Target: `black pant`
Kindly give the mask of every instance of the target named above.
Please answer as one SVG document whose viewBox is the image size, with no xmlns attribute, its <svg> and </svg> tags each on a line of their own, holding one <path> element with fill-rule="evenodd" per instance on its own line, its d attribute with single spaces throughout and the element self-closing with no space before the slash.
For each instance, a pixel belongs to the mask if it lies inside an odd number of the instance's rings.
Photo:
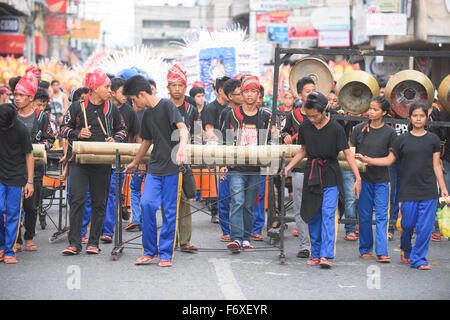
<svg viewBox="0 0 450 320">
<path fill-rule="evenodd" d="M 35 233 L 37 217 L 37 209 L 39 205 L 41 197 L 42 181 L 43 177 L 34 177 L 34 191 L 33 195 L 29 198 L 23 200 L 24 222 L 25 231 L 24 236 L 25 241 L 29 240 L 33 240 Z M 19 244 L 23 244 L 22 237 L 21 229 L 20 227 L 17 242 Z"/>
<path fill-rule="evenodd" d="M 81 244 L 83 218 L 88 187 L 91 199 L 91 222 L 90 233 L 88 242 L 88 246 L 98 247 L 106 212 L 106 202 L 110 179 L 111 165 L 89 165 L 71 164 L 69 170 L 69 186 L 70 224 L 70 229 L 68 238 L 70 245 L 76 247 L 79 252 L 82 249 Z"/>
</svg>

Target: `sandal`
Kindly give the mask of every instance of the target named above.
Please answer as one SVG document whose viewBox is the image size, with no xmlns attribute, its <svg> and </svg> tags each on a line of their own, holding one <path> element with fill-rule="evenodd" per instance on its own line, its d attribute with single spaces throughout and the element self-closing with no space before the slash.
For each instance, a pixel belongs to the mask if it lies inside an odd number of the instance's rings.
<svg viewBox="0 0 450 320">
<path fill-rule="evenodd" d="M 86 253 L 91 254 L 98 254 L 100 250 L 98 247 L 90 246 L 89 245 L 86 249 Z"/>
<path fill-rule="evenodd" d="M 28 243 L 30 244 L 26 244 L 25 247 L 25 251 L 37 251 L 37 246 L 33 243 Z"/>
<path fill-rule="evenodd" d="M 367 259 L 373 259 L 375 258 L 372 252 L 367 252 L 369 253 L 361 254 L 360 253 L 360 258 Z"/>
<path fill-rule="evenodd" d="M 198 249 L 195 245 L 191 244 L 185 244 L 187 245 L 183 245 L 180 249 L 180 251 L 185 252 L 191 252 L 198 251 Z"/>
<path fill-rule="evenodd" d="M 223 235 L 222 237 L 221 235 L 220 241 L 225 242 L 230 242 L 231 240 L 230 235 Z"/>
<path fill-rule="evenodd" d="M 172 261 L 170 260 L 160 260 L 160 262 L 158 264 L 159 267 L 171 267 L 172 265 Z"/>
<path fill-rule="evenodd" d="M 231 252 L 235 253 L 239 253 L 240 251 L 241 246 L 239 241 L 235 240 L 236 241 L 230 242 L 227 246 L 227 250 L 228 248 Z"/>
<path fill-rule="evenodd" d="M 421 270 L 430 270 L 431 269 L 429 265 L 421 265 L 416 269 Z"/>
<path fill-rule="evenodd" d="M 295 227 L 291 234 L 295 237 L 298 237 L 299 236 L 298 232 L 298 228 L 296 227 Z"/>
<path fill-rule="evenodd" d="M 22 245 L 18 243 L 15 245 L 15 252 L 21 252 L 22 250 Z"/>
<path fill-rule="evenodd" d="M 345 240 L 352 241 L 356 241 L 357 239 L 356 235 L 354 233 L 350 233 L 345 236 L 344 237 Z"/>
<path fill-rule="evenodd" d="M 7 264 L 14 264 L 18 263 L 18 261 L 16 257 L 14 256 L 4 256 L 4 263 Z"/>
<path fill-rule="evenodd" d="M 264 241 L 264 237 L 260 234 L 253 234 L 252 236 L 252 240 L 257 241 Z"/>
<path fill-rule="evenodd" d="M 113 240 L 111 236 L 106 235 L 102 235 L 100 238 L 100 240 L 104 242 L 105 243 L 112 243 L 112 239 Z"/>
<path fill-rule="evenodd" d="M 320 263 L 320 259 L 318 258 L 310 258 L 307 262 L 308 265 L 319 265 Z"/>
<path fill-rule="evenodd" d="M 442 237 L 441 233 L 432 233 L 431 240 L 436 242 L 440 242 L 441 240 L 441 235 Z"/>
<path fill-rule="evenodd" d="M 130 223 L 123 229 L 126 231 L 135 231 L 135 230 L 139 225 L 140 224 L 134 223 Z"/>
<path fill-rule="evenodd" d="M 382 263 L 389 263 L 391 262 L 391 258 L 387 255 L 377 255 L 377 257 L 376 261 Z"/>
<path fill-rule="evenodd" d="M 410 264 L 410 258 L 405 258 L 403 254 L 401 254 L 400 261 L 405 264 Z"/>
<path fill-rule="evenodd" d="M 157 255 L 153 256 L 145 255 L 147 256 L 142 256 L 140 257 L 136 260 L 135 265 L 147 265 L 151 263 L 151 261 L 153 261 L 159 258 L 159 256 Z"/>
<path fill-rule="evenodd" d="M 327 268 L 325 269 L 331 268 L 331 264 L 329 260 L 326 258 L 320 258 L 320 260 L 319 264 L 321 268 Z"/>
<path fill-rule="evenodd" d="M 82 237 L 81 242 L 81 244 L 87 244 L 88 242 L 88 238 L 86 237 Z"/>
<path fill-rule="evenodd" d="M 4 254 L 5 250 L 0 250 L 0 261 L 1 263 L 4 259 Z"/>
<path fill-rule="evenodd" d="M 76 247 L 71 246 L 66 248 L 62 251 L 63 256 L 64 255 L 78 255 L 79 253 Z"/>
<path fill-rule="evenodd" d="M 388 241 L 395 241 L 395 237 L 394 234 L 389 232 L 388 235 Z"/>
</svg>

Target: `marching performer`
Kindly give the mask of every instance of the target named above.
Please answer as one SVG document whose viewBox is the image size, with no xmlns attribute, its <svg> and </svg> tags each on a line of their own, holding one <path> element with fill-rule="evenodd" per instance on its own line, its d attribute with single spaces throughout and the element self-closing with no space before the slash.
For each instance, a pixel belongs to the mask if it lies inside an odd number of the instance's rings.
<svg viewBox="0 0 450 320">
<path fill-rule="evenodd" d="M 361 180 L 355 159 L 349 148 L 344 131 L 340 125 L 325 116 L 325 109 L 328 102 L 326 97 L 322 93 L 314 92 L 307 96 L 307 100 L 304 104 L 306 114 L 308 119 L 299 126 L 299 142 L 302 147 L 286 167 L 286 176 L 293 167 L 306 156 L 308 159 L 305 172 L 300 216 L 308 224 L 311 244 L 311 254 L 308 265 L 319 265 L 323 268 L 330 268 L 331 264 L 329 260 L 335 257 L 335 242 L 337 230 L 337 208 L 338 198 L 343 197 L 342 178 L 337 158 L 339 152 L 343 151 L 356 179 L 353 191 L 356 191 L 358 198 L 361 187 Z"/>
<path fill-rule="evenodd" d="M 198 116 L 198 112 L 195 106 L 186 101 L 185 97 L 187 81 L 185 72 L 176 64 L 169 70 L 167 77 L 168 87 L 167 87 L 171 101 L 175 104 L 190 134 L 190 143 L 194 132 L 194 123 Z M 197 247 L 190 243 L 192 232 L 192 218 L 189 200 L 182 191 L 179 210 L 178 225 L 180 251 L 186 252 L 197 251 Z"/>
<path fill-rule="evenodd" d="M 399 217 L 401 228 L 401 262 L 408 264 L 413 268 L 424 270 L 430 269 L 426 256 L 435 222 L 437 200 L 438 196 L 437 183 L 440 189 L 442 197 L 448 197 L 448 192 L 444 180 L 442 166 L 440 160 L 440 142 L 438 137 L 424 128 L 428 118 L 428 107 L 421 103 L 415 103 L 410 107 L 409 117 L 412 127 L 411 131 L 401 135 L 397 138 L 389 155 L 382 158 L 372 158 L 358 153 L 355 157 L 373 166 L 388 166 L 396 161 L 400 161 L 401 179 L 399 191 L 399 200 L 401 204 Z M 411 239 L 415 228 L 417 235 L 415 245 L 411 247 Z"/>
<path fill-rule="evenodd" d="M 86 74 L 85 84 L 90 90 L 89 96 L 82 101 L 73 103 L 64 117 L 60 134 L 71 142 L 79 140 L 84 141 L 123 142 L 127 135 L 127 131 L 119 110 L 113 103 L 109 101 L 111 93 L 111 81 L 105 73 L 99 70 Z M 86 196 L 88 186 L 91 197 L 91 227 L 86 252 L 90 254 L 99 254 L 99 241 L 105 217 L 106 195 L 105 186 L 109 185 L 111 165 L 76 164 L 73 156 L 69 156 L 70 162 L 69 176 L 70 182 L 69 192 L 70 218 L 69 246 L 62 251 L 62 255 L 75 255 L 81 253 L 81 233 Z"/>
<path fill-rule="evenodd" d="M 123 92 L 132 99 L 134 104 L 146 108 L 142 122 L 141 133 L 142 143 L 138 153 L 133 161 L 125 168 L 125 173 L 134 172 L 137 168 L 141 160 L 148 150 L 151 144 L 153 144 L 152 156 L 148 165 L 148 171 L 145 181 L 143 196 L 141 202 L 141 207 L 143 219 L 143 230 L 142 234 L 143 248 L 143 255 L 135 261 L 137 265 L 147 264 L 160 257 L 159 266 L 164 267 L 172 266 L 174 248 L 176 241 L 179 206 L 181 195 L 182 176 L 178 166 L 183 164 L 187 161 L 186 154 L 186 145 L 188 141 L 189 133 L 185 124 L 182 119 L 180 114 L 173 102 L 153 96 L 148 81 L 139 75 L 129 79 L 125 84 Z M 163 206 L 163 223 L 159 238 L 159 246 L 157 239 L 158 233 L 156 221 L 156 214 L 161 205 Z M 180 130 L 180 144 L 176 155 L 176 159 L 172 159 L 171 152 L 177 146 L 177 141 L 171 141 L 172 134 L 176 129 Z"/>
<path fill-rule="evenodd" d="M 376 262 L 389 263 L 391 260 L 388 254 L 388 248 L 389 200 L 390 193 L 389 174 L 388 167 L 378 167 L 368 166 L 366 172 L 361 174 L 362 180 L 362 188 L 358 202 L 359 224 L 359 245 L 360 257 L 367 259 L 373 259 L 373 242 L 372 219 L 373 213 L 375 212 L 376 225 L 375 248 L 377 257 Z M 372 99 L 367 113 L 369 117 L 369 121 L 357 125 L 352 132 L 349 145 L 357 147 L 355 152 L 376 158 L 388 156 L 397 136 L 395 129 L 384 123 L 383 118 L 390 112 L 390 103 L 383 96 L 378 96 Z"/>
</svg>

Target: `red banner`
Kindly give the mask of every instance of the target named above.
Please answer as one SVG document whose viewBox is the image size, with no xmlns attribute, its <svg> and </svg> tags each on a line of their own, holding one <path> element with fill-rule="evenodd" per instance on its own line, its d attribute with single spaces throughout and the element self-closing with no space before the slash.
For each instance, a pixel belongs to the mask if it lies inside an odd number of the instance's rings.
<svg viewBox="0 0 450 320">
<path fill-rule="evenodd" d="M 0 53 L 13 54 L 23 54 L 25 42 L 25 37 L 24 35 L 20 35 L 0 34 Z"/>
<path fill-rule="evenodd" d="M 47 54 L 48 48 L 48 44 L 47 39 L 39 36 L 35 36 L 35 51 L 36 55 L 46 56 Z"/>
<path fill-rule="evenodd" d="M 46 32 L 48 36 L 63 36 L 67 34 L 67 18 L 66 14 L 67 10 L 67 0 L 45 0 L 48 6 L 46 15 L 45 20 L 45 26 Z"/>
</svg>

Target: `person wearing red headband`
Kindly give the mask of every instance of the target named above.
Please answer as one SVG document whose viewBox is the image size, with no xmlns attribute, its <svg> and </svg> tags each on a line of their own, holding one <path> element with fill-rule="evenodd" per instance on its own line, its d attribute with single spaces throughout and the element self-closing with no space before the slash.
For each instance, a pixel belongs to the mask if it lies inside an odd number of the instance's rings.
<svg viewBox="0 0 450 320">
<path fill-rule="evenodd" d="M 258 196 L 258 192 L 260 184 L 259 167 L 246 167 L 232 166 L 229 168 L 221 168 L 222 176 L 229 172 L 229 183 L 231 198 L 230 229 L 230 235 L 231 241 L 226 247 L 231 251 L 237 253 L 241 251 L 241 248 L 246 251 L 252 251 L 253 247 L 250 242 L 253 228 L 254 206 Z M 262 145 L 266 144 L 266 133 L 262 130 L 267 130 L 270 123 L 270 113 L 263 108 L 257 109 L 258 96 L 260 93 L 260 85 L 258 77 L 254 76 L 244 77 L 241 85 L 241 89 L 243 100 L 243 105 L 234 107 L 228 114 L 223 124 L 223 136 L 227 137 L 231 136 L 233 141 L 226 141 L 229 145 L 249 146 Z M 226 134 L 226 130 L 231 130 L 232 135 Z"/>
<path fill-rule="evenodd" d="M 32 144 L 44 144 L 46 149 L 50 149 L 54 142 L 56 137 L 51 125 L 50 119 L 47 113 L 36 107 L 36 103 L 46 104 L 48 97 L 44 89 L 38 88 L 34 93 L 35 77 L 33 73 L 29 73 L 19 81 L 20 86 L 16 86 L 15 91 L 15 102 L 18 112 L 18 119 L 22 121 L 25 125 L 31 138 Z M 37 209 L 40 199 L 40 192 L 36 192 L 29 198 L 23 200 L 24 216 L 24 225 L 25 229 L 24 238 L 26 251 L 36 251 L 37 248 L 33 241 L 35 234 L 37 215 Z M 44 173 L 44 165 L 35 166 L 34 181 L 34 186 L 36 190 L 40 190 Z M 22 241 L 21 231 L 19 228 L 19 235 L 17 241 L 17 248 L 20 252 Z M 22 91 L 26 87 L 33 87 L 32 91 Z M 29 86 L 25 82 L 31 81 L 33 84 Z"/>
<path fill-rule="evenodd" d="M 185 72 L 176 64 L 169 70 L 167 77 L 170 100 L 175 104 L 190 134 L 190 142 L 194 134 L 194 123 L 198 117 L 198 112 L 196 107 L 188 102 L 185 97 L 187 80 Z M 196 246 L 190 243 L 192 232 L 192 218 L 189 200 L 182 191 L 179 209 L 179 219 L 178 226 L 179 242 L 178 237 L 175 246 L 180 245 L 180 250 L 183 252 L 189 252 L 199 250 Z"/>
<path fill-rule="evenodd" d="M 111 82 L 108 76 L 99 69 L 86 75 L 85 84 L 90 90 L 89 95 L 82 101 L 72 103 L 64 117 L 61 132 L 62 137 L 68 139 L 71 145 L 73 141 L 123 142 L 127 135 L 127 130 L 119 110 L 110 100 L 111 94 Z M 106 197 L 105 186 L 109 185 L 111 165 L 77 164 L 73 161 L 75 156 L 71 154 L 71 149 L 69 145 L 68 158 L 70 163 L 69 168 L 70 219 L 69 246 L 62 251 L 62 255 L 78 255 L 82 249 L 81 242 L 83 217 L 88 187 L 91 198 L 91 225 L 89 238 L 86 251 L 90 254 L 99 254 L 99 241 L 105 217 L 105 211 Z"/>
</svg>

